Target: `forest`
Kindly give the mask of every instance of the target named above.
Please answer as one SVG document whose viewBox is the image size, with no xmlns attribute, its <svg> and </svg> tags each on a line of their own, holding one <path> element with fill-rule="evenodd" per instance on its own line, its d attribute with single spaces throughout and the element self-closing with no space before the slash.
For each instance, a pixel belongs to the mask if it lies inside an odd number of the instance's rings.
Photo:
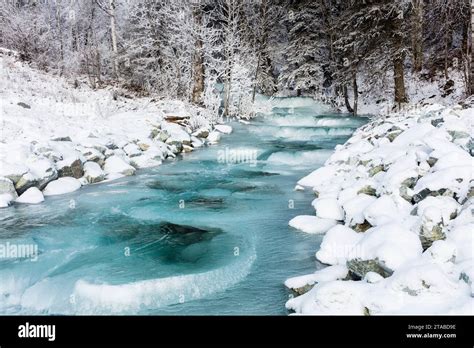
<svg viewBox="0 0 474 348">
<path fill-rule="evenodd" d="M 117 88 L 118 93 L 131 93 L 183 100 L 202 107 L 207 118 L 212 119 L 221 116 L 246 116 L 252 114 L 252 106 L 256 93 L 272 96 L 308 96 L 357 115 L 359 99 L 370 96 L 377 103 L 387 99 L 396 106 L 408 103 L 410 98 L 406 90 L 406 81 L 442 81 L 443 94 L 452 92 L 453 74 L 463 80 L 465 96 L 474 91 L 471 75 L 471 9 L 469 0 L 298 0 L 215 0 L 181 1 L 165 0 L 153 1 L 97 0 L 75 1 L 64 0 L 48 1 L 17 0 L 0 2 L 0 46 L 17 50 L 23 59 L 53 73 L 70 78 L 77 84 L 84 82 L 96 89 L 109 84 Z"/>
</svg>

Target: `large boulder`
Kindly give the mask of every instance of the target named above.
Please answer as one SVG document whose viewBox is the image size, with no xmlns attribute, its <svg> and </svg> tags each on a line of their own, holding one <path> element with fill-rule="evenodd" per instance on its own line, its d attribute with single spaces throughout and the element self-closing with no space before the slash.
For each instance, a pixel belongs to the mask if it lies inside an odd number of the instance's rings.
<svg viewBox="0 0 474 348">
<path fill-rule="evenodd" d="M 44 196 L 48 196 L 64 194 L 76 191 L 81 187 L 80 181 L 75 178 L 71 177 L 61 177 L 56 180 L 49 182 L 43 191 Z"/>
<path fill-rule="evenodd" d="M 179 142 L 184 144 L 189 145 L 191 144 L 191 140 L 190 136 L 186 130 L 178 124 L 163 122 L 161 125 L 161 129 L 169 135 L 169 139 L 166 139 L 166 143 L 170 144 L 174 144 L 175 142 Z"/>
<path fill-rule="evenodd" d="M 40 203 L 44 201 L 44 197 L 42 193 L 39 189 L 35 187 L 32 187 L 27 190 L 19 197 L 17 198 L 15 202 L 17 203 L 30 204 L 36 204 Z"/>
<path fill-rule="evenodd" d="M 12 181 L 9 179 L 4 177 L 0 177 L 0 207 L 5 207 L 9 206 L 10 202 L 17 198 L 17 193 L 14 186 Z"/>
<path fill-rule="evenodd" d="M 0 194 L 11 194 L 15 199 L 17 196 L 17 195 L 13 182 L 9 179 L 5 177 L 0 177 Z"/>
<path fill-rule="evenodd" d="M 224 134 L 228 134 L 232 133 L 233 130 L 231 126 L 227 125 L 217 125 L 213 128 L 218 131 Z"/>
<path fill-rule="evenodd" d="M 216 144 L 220 141 L 221 137 L 221 133 L 216 131 L 211 131 L 206 139 L 207 143 L 213 145 L 211 144 Z"/>
<path fill-rule="evenodd" d="M 132 166 L 124 161 L 124 159 L 116 155 L 115 155 L 106 159 L 104 166 L 104 171 L 108 174 L 118 174 L 127 176 L 134 175 L 136 169 Z"/>
<path fill-rule="evenodd" d="M 9 179 L 15 184 L 19 181 L 22 176 L 27 173 L 29 169 L 25 166 L 20 164 L 14 163 L 10 163 L 2 162 L 2 164 L 0 167 L 0 177 L 5 177 Z"/>
<path fill-rule="evenodd" d="M 326 232 L 337 224 L 337 221 L 332 219 L 323 219 L 315 216 L 307 215 L 300 215 L 290 220 L 289 225 L 294 228 L 310 234 L 322 234 Z"/>
<path fill-rule="evenodd" d="M 446 235 L 443 230 L 443 219 L 441 210 L 437 207 L 433 206 L 429 206 L 423 210 L 421 218 L 421 225 L 419 235 L 422 245 L 424 250 L 430 247 L 435 241 L 442 240 L 446 239 Z"/>
<path fill-rule="evenodd" d="M 82 177 L 84 174 L 83 166 L 81 161 L 79 158 L 75 157 L 71 157 L 60 161 L 56 163 L 56 166 L 58 170 L 58 173 L 59 177 L 72 177 L 77 179 Z"/>
<path fill-rule="evenodd" d="M 89 161 L 84 164 L 84 177 L 88 183 L 96 183 L 104 180 L 106 174 L 96 162 L 94 162 Z"/>
<path fill-rule="evenodd" d="M 23 175 L 18 181 L 15 185 L 16 191 L 21 194 L 31 187 L 36 187 L 42 190 L 50 181 L 54 180 L 58 177 L 58 173 L 52 162 L 47 159 L 43 158 L 29 158 L 27 162 L 27 166 L 29 167 L 29 172 Z"/>
<path fill-rule="evenodd" d="M 81 148 L 82 155 L 86 161 L 96 162 L 100 165 L 102 164 L 105 159 L 105 155 L 103 154 L 109 149 L 105 148 L 104 153 L 100 151 L 95 148 L 83 148 L 82 150 Z"/>
<path fill-rule="evenodd" d="M 378 259 L 370 260 L 362 260 L 357 258 L 355 259 L 348 260 L 346 265 L 349 271 L 351 277 L 356 280 L 364 279 L 368 273 L 373 272 L 378 274 L 385 278 L 391 275 L 393 271 L 385 267 L 383 263 L 380 263 Z"/>
</svg>

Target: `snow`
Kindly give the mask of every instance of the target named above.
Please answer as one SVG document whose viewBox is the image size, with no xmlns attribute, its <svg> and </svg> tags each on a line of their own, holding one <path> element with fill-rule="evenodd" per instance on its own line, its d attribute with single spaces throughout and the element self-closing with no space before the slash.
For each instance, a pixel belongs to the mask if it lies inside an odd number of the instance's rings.
<svg viewBox="0 0 474 348">
<path fill-rule="evenodd" d="M 96 162 L 87 162 L 85 163 L 84 164 L 84 177 L 87 181 L 89 183 L 95 183 L 104 180 L 106 174 Z"/>
<path fill-rule="evenodd" d="M 396 223 L 392 223 L 377 227 L 372 228 L 363 233 L 361 239 L 354 247 L 360 251 L 358 256 L 363 260 L 370 260 L 377 259 L 383 263 L 389 269 L 394 270 L 400 267 L 406 262 L 414 259 L 421 255 L 422 251 L 421 242 L 416 234 Z"/>
<path fill-rule="evenodd" d="M 307 215 L 301 215 L 294 218 L 289 222 L 289 226 L 307 233 L 312 234 L 322 234 L 329 230 L 332 227 L 337 224 L 337 221 L 330 219 L 323 219 L 315 216 Z"/>
<path fill-rule="evenodd" d="M 365 219 L 373 226 L 378 226 L 395 221 L 399 221 L 401 216 L 405 216 L 409 214 L 413 208 L 411 204 L 399 196 L 395 195 L 382 195 L 365 208 L 363 214 Z"/>
<path fill-rule="evenodd" d="M 335 266 L 330 266 L 317 271 L 311 274 L 296 277 L 287 279 L 284 283 L 286 287 L 291 289 L 295 289 L 303 287 L 307 285 L 312 285 L 318 283 L 336 280 L 345 278 L 348 273 L 348 268 L 344 265 L 333 265 Z"/>
<path fill-rule="evenodd" d="M 333 198 L 318 198 L 313 201 L 312 205 L 316 208 L 316 216 L 323 219 L 344 220 L 344 212 L 339 204 L 337 199 Z"/>
<path fill-rule="evenodd" d="M 60 195 L 68 193 L 73 192 L 81 188 L 81 184 L 79 180 L 72 177 L 62 177 L 58 179 L 50 182 L 47 185 L 43 191 L 44 196 Z"/>
<path fill-rule="evenodd" d="M 231 126 L 227 125 L 222 125 L 218 124 L 220 125 L 215 125 L 214 129 L 221 133 L 226 134 L 231 134 L 233 130 Z"/>
<path fill-rule="evenodd" d="M 316 254 L 316 258 L 323 263 L 331 265 L 344 265 L 348 259 L 352 257 L 357 250 L 353 247 L 362 239 L 363 235 L 345 226 L 337 225 L 329 230 L 324 237 L 320 247 Z"/>
<path fill-rule="evenodd" d="M 220 141 L 221 137 L 221 133 L 216 131 L 211 131 L 206 139 L 207 143 L 213 145 L 211 144 L 216 144 Z"/>
<path fill-rule="evenodd" d="M 44 197 L 42 193 L 39 189 L 35 187 L 32 187 L 28 189 L 14 201 L 17 203 L 33 204 L 37 204 L 40 203 L 44 201 Z"/>
<path fill-rule="evenodd" d="M 110 180 L 135 173 L 136 168 L 146 168 L 159 165 L 167 158 L 173 158 L 181 151 L 191 151 L 203 145 L 202 137 L 206 137 L 211 128 L 210 122 L 199 114 L 202 109 L 178 100 L 155 100 L 150 97 L 125 98 L 111 86 L 93 90 L 79 78 L 79 86 L 74 86 L 72 81 L 40 71 L 19 60 L 17 54 L 10 54 L 0 51 L 0 63 L 3 83 L 9 87 L 0 89 L 0 97 L 2 101 L 2 131 L 0 135 L 0 176 L 12 180 L 19 194 L 34 186 L 42 191 L 47 184 L 61 176 L 73 175 L 85 184 L 100 182 L 105 179 Z M 186 126 L 163 121 L 166 115 L 190 117 Z M 217 143 L 223 133 L 229 133 L 231 126 L 219 125 L 221 132 L 215 130 L 208 143 Z M 1 207 L 6 207 L 16 198 L 16 194 L 1 193 Z M 166 133 L 167 145 L 155 134 Z M 22 107 L 17 103 L 26 103 L 30 108 Z M 70 168 L 73 163 L 75 168 L 72 175 Z M 197 135 L 191 139 L 192 132 Z M 174 148 L 176 153 L 170 151 Z"/>
<path fill-rule="evenodd" d="M 357 196 L 349 200 L 343 204 L 343 208 L 345 212 L 346 216 L 346 220 L 349 225 L 362 224 L 365 219 L 364 214 L 364 210 L 369 206 L 376 201 L 376 197 L 365 194 L 358 194 Z"/>
<path fill-rule="evenodd" d="M 318 196 L 312 203 L 318 217 L 334 217 L 339 204 L 344 211 L 342 225 L 335 225 L 327 231 L 315 257 L 330 269 L 335 266 L 348 267 L 348 277 L 319 281 L 314 274 L 291 278 L 284 284 L 293 289 L 305 289 L 303 294 L 288 301 L 285 307 L 299 314 L 356 314 L 360 315 L 395 314 L 474 314 L 474 308 L 472 279 L 474 275 L 474 219 L 472 213 L 474 207 L 472 175 L 472 117 L 474 109 L 459 105 L 448 107 L 440 105 L 427 105 L 375 119 L 361 128 L 343 145 L 338 146 L 326 163 L 299 181 L 298 185 L 312 188 Z"/>
<path fill-rule="evenodd" d="M 104 167 L 104 171 L 108 174 L 119 174 L 127 176 L 132 175 L 134 175 L 135 171 L 135 168 L 130 165 L 121 157 L 117 155 L 116 155 L 109 157 L 105 162 Z"/>
</svg>

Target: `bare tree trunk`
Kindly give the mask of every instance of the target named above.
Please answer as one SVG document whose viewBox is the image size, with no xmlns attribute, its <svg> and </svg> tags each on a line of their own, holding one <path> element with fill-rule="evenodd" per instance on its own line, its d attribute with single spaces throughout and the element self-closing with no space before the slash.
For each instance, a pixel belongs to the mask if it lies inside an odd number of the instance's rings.
<svg viewBox="0 0 474 348">
<path fill-rule="evenodd" d="M 118 67 L 118 51 L 117 40 L 116 27 L 115 6 L 115 0 L 109 0 L 109 6 L 110 24 L 111 36 L 113 55 L 113 69 L 114 75 L 117 79 L 119 70 Z"/>
<path fill-rule="evenodd" d="M 341 88 L 343 89 L 344 99 L 345 104 L 346 108 L 349 113 L 354 113 L 354 109 L 351 106 L 349 100 L 347 86 L 345 85 Z"/>
<path fill-rule="evenodd" d="M 202 105 L 203 101 L 204 83 L 204 68 L 203 47 L 203 43 L 199 34 L 195 42 L 195 47 L 193 63 L 193 83 L 192 98 L 192 102 L 197 105 Z M 195 25 L 197 29 L 198 33 L 199 31 L 202 25 L 202 14 L 200 8 L 196 8 L 193 14 Z"/>
<path fill-rule="evenodd" d="M 408 102 L 407 101 L 406 90 L 405 90 L 403 57 L 396 57 L 393 62 L 394 66 L 394 71 L 395 93 L 395 103 L 399 104 Z"/>
<path fill-rule="evenodd" d="M 63 73 L 64 59 L 64 50 L 63 37 L 61 21 L 61 1 L 56 2 L 56 15 L 57 29 L 59 40 L 59 46 L 60 60 L 58 64 L 59 69 L 59 73 L 60 77 Z"/>
<path fill-rule="evenodd" d="M 260 52 L 259 52 L 257 60 L 257 64 L 255 72 L 253 89 L 252 94 L 252 104 L 255 100 L 256 90 L 257 88 L 258 82 L 258 76 L 260 68 L 261 54 Z"/>
<path fill-rule="evenodd" d="M 471 0 L 471 24 L 470 28 L 471 32 L 471 41 L 469 46 L 470 46 L 471 59 L 470 64 L 470 93 L 472 96 L 474 93 L 474 45 L 473 47 L 474 41 L 474 1 Z"/>
<path fill-rule="evenodd" d="M 422 36 L 423 28 L 423 0 L 413 0 L 414 11 L 413 22 L 413 38 L 412 42 L 413 48 L 413 72 L 419 72 L 422 70 L 423 60 L 423 34 Z"/>
<path fill-rule="evenodd" d="M 353 94 L 354 92 L 353 99 L 353 112 L 354 116 L 357 115 L 358 109 L 358 89 L 357 78 L 357 74 L 354 70 L 353 77 Z"/>
</svg>

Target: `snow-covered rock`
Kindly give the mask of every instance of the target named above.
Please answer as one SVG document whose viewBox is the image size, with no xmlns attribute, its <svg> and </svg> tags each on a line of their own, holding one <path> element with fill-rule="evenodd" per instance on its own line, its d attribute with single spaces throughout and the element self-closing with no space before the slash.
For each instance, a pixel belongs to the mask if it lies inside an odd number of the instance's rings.
<svg viewBox="0 0 474 348">
<path fill-rule="evenodd" d="M 348 259 L 357 257 L 363 254 L 361 250 L 354 249 L 354 247 L 363 237 L 363 233 L 358 233 L 348 227 L 341 225 L 337 225 L 328 231 L 324 237 L 320 247 L 316 254 L 317 259 L 323 263 L 330 265 L 342 264 L 345 265 Z"/>
<path fill-rule="evenodd" d="M 84 172 L 82 163 L 81 159 L 79 159 L 77 155 L 73 157 L 69 157 L 56 163 L 56 168 L 58 169 L 58 173 L 59 177 L 70 177 L 79 178 L 83 176 Z"/>
<path fill-rule="evenodd" d="M 224 134 L 231 134 L 233 130 L 231 126 L 227 125 L 217 125 L 213 128 L 216 130 Z"/>
<path fill-rule="evenodd" d="M 326 219 L 339 220 L 339 221 L 344 220 L 344 212 L 337 199 L 333 198 L 317 198 L 312 203 L 316 210 L 316 216 L 322 219 Z"/>
<path fill-rule="evenodd" d="M 5 177 L 0 177 L 0 208 L 1 208 L 9 206 L 11 202 L 17 198 L 17 196 L 18 196 L 12 181 L 9 179 Z"/>
<path fill-rule="evenodd" d="M 169 139 L 166 139 L 166 143 L 171 144 L 174 142 L 178 142 L 189 145 L 191 142 L 190 135 L 184 128 L 179 125 L 174 123 L 162 122 L 161 125 L 161 129 L 169 135 Z"/>
<path fill-rule="evenodd" d="M 299 294 L 302 294 L 306 292 L 316 283 L 331 281 L 340 279 L 344 279 L 348 274 L 348 268 L 344 265 L 333 265 L 335 266 L 330 266 L 317 271 L 311 274 L 290 278 L 285 281 L 285 286 Z"/>
<path fill-rule="evenodd" d="M 127 144 L 123 149 L 127 155 L 129 157 L 141 156 L 142 152 L 138 145 L 137 145 L 133 143 L 129 143 L 131 144 Z"/>
<path fill-rule="evenodd" d="M 115 155 L 106 159 L 104 166 L 104 171 L 108 174 L 119 174 L 127 176 L 134 175 L 136 169 L 123 160 L 123 158 L 116 155 Z"/>
<path fill-rule="evenodd" d="M 51 161 L 46 159 L 33 156 L 27 159 L 26 165 L 29 167 L 29 171 L 21 177 L 15 185 L 15 187 L 18 193 L 21 194 L 31 187 L 37 187 L 41 190 L 51 181 L 58 177 L 58 173 L 55 167 Z"/>
<path fill-rule="evenodd" d="M 206 139 L 207 143 L 211 145 L 213 144 L 217 144 L 220 141 L 221 137 L 221 133 L 216 131 L 211 131 L 213 132 L 210 132 Z"/>
<path fill-rule="evenodd" d="M 35 187 L 30 187 L 32 188 L 27 189 L 22 195 L 15 200 L 16 203 L 32 204 L 36 204 L 40 203 L 44 201 L 44 197 L 42 193 L 39 189 Z"/>
<path fill-rule="evenodd" d="M 73 192 L 81 188 L 81 182 L 77 179 L 72 177 L 61 177 L 56 180 L 49 182 L 43 191 L 43 195 L 46 196 L 59 195 L 68 193 Z"/>
<path fill-rule="evenodd" d="M 332 219 L 324 219 L 314 216 L 306 215 L 302 215 L 294 218 L 289 222 L 289 226 L 310 234 L 320 234 L 324 233 L 337 224 L 337 221 Z"/>
<path fill-rule="evenodd" d="M 88 161 L 88 162 L 84 163 L 84 177 L 88 183 L 96 183 L 104 180 L 106 175 L 105 173 L 97 163 Z"/>
<path fill-rule="evenodd" d="M 465 107 L 450 108 L 437 105 L 423 107 L 412 112 L 395 114 L 383 119 L 376 119 L 361 128 L 343 145 L 338 145 L 335 152 L 325 164 L 299 181 L 298 185 L 311 187 L 318 197 L 313 202 L 318 217 L 335 217 L 324 210 L 335 212 L 338 203 L 344 211 L 343 225 L 336 225 L 326 232 L 316 256 L 322 263 L 347 267 L 348 277 L 316 282 L 314 274 L 291 278 L 287 282 L 296 294 L 304 294 L 288 301 L 285 307 L 302 314 L 474 314 L 474 307 L 472 298 L 474 273 L 473 260 L 474 226 L 474 190 L 472 178 L 473 158 L 471 130 L 474 109 Z"/>
</svg>

